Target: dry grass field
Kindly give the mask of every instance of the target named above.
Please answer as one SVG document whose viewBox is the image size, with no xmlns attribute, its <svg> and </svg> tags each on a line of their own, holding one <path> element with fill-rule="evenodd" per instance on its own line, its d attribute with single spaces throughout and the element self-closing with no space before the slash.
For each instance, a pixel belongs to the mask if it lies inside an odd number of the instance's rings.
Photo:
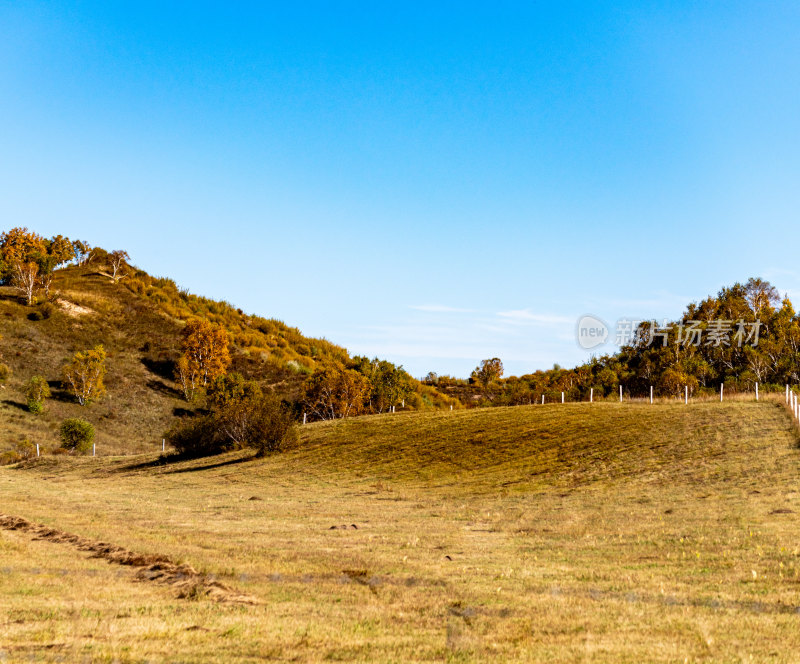
<svg viewBox="0 0 800 664">
<path fill-rule="evenodd" d="M 367 417 L 305 426 L 297 449 L 259 460 L 240 452 L 196 461 L 163 462 L 154 455 L 88 458 L 47 457 L 0 470 L 0 513 L 44 526 L 23 528 L 8 518 L 0 532 L 0 661 L 215 662 L 295 661 L 460 662 L 796 662 L 800 656 L 800 458 L 797 432 L 782 403 L 760 402 L 676 404 L 574 404 Z"/>
</svg>

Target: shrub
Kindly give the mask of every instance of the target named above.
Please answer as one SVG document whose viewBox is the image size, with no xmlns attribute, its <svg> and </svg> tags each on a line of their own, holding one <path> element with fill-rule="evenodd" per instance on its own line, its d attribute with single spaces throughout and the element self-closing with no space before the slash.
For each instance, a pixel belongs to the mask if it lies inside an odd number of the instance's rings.
<svg viewBox="0 0 800 664">
<path fill-rule="evenodd" d="M 85 453 L 91 448 L 95 434 L 95 430 L 92 424 L 80 418 L 68 418 L 62 422 L 59 431 L 63 447 L 69 450 L 80 453 Z"/>
<path fill-rule="evenodd" d="M 205 456 L 220 453 L 229 448 L 229 444 L 221 433 L 215 417 L 210 416 L 197 417 L 184 419 L 178 422 L 165 434 L 165 438 L 180 454 L 188 456 Z"/>
<path fill-rule="evenodd" d="M 169 442 L 179 453 L 189 456 L 203 456 L 217 454 L 231 449 L 252 448 L 261 456 L 269 452 L 282 451 L 298 440 L 290 409 L 272 395 L 266 397 L 252 396 L 230 403 L 212 414 L 183 420 L 175 425 L 165 436 Z"/>
<path fill-rule="evenodd" d="M 11 370 L 6 364 L 0 363 L 0 382 L 5 382 L 9 378 L 11 374 Z"/>
<path fill-rule="evenodd" d="M 23 459 L 17 452 L 13 451 L 7 451 L 0 454 L 0 466 L 4 465 L 8 465 L 12 464 L 17 463 Z"/>
<path fill-rule="evenodd" d="M 36 450 L 35 444 L 26 438 L 14 444 L 14 451 L 19 455 L 21 459 L 28 459 L 35 456 Z"/>
<path fill-rule="evenodd" d="M 223 434 L 237 447 L 249 447 L 255 449 L 260 457 L 269 452 L 282 451 L 297 441 L 297 435 L 292 416 L 291 411 L 274 396 L 270 395 L 265 397 L 244 399 L 225 408 L 218 414 L 219 427 Z"/>
<path fill-rule="evenodd" d="M 45 378 L 38 376 L 33 376 L 28 382 L 25 388 L 25 394 L 27 402 L 27 406 L 29 411 L 34 414 L 40 414 L 44 409 L 44 401 L 51 395 L 49 386 Z"/>
</svg>

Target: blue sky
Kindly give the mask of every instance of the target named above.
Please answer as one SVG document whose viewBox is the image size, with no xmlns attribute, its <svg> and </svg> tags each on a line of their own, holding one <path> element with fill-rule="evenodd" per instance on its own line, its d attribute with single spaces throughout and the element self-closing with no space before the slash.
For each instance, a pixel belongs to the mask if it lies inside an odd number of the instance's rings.
<svg viewBox="0 0 800 664">
<path fill-rule="evenodd" d="M 230 301 L 250 312 L 284 320 L 312 336 L 325 336 L 357 353 L 388 357 L 420 376 L 430 370 L 464 376 L 484 357 L 500 356 L 509 374 L 581 362 L 589 356 L 574 341 L 575 320 L 588 312 L 606 319 L 678 316 L 685 304 L 758 274 L 800 299 L 800 269 L 797 265 L 800 203 L 800 6 L 797 2 L 441 3 L 235 3 L 0 2 L 0 227 L 25 225 L 44 234 L 64 233 L 110 249 L 126 248 L 135 263 L 198 293 Z"/>
</svg>

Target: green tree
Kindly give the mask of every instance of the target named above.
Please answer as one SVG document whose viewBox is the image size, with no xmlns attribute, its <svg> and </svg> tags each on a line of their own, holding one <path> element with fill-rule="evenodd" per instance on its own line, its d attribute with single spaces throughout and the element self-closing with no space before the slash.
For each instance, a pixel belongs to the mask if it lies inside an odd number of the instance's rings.
<svg viewBox="0 0 800 664">
<path fill-rule="evenodd" d="M 33 376 L 26 385 L 25 390 L 25 395 L 28 409 L 31 413 L 40 414 L 44 409 L 45 399 L 51 396 L 51 392 L 47 380 L 41 376 Z"/>
<path fill-rule="evenodd" d="M 262 389 L 255 381 L 247 380 L 239 373 L 234 372 L 217 377 L 207 388 L 207 394 L 208 406 L 214 410 L 220 410 L 247 399 L 259 399 L 263 397 Z"/>
<path fill-rule="evenodd" d="M 68 418 L 61 423 L 59 430 L 61 441 L 64 448 L 79 453 L 85 453 L 91 449 L 95 434 L 95 430 L 92 424 L 85 420 L 78 418 Z"/>
</svg>

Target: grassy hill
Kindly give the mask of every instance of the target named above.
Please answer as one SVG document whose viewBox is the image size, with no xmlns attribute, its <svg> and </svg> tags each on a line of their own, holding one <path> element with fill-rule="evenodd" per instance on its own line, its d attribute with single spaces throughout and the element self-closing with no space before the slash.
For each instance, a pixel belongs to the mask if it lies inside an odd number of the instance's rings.
<svg viewBox="0 0 800 664">
<path fill-rule="evenodd" d="M 332 362 L 345 363 L 350 359 L 347 350 L 324 339 L 309 338 L 280 321 L 247 314 L 225 302 L 211 300 L 179 289 L 172 280 L 153 277 L 137 269 L 119 284 L 94 267 L 70 267 L 55 271 L 51 288 L 58 298 L 33 307 L 25 306 L 12 288 L 0 287 L 0 362 L 11 366 L 12 377 L 0 386 L 0 454 L 24 437 L 46 449 L 58 448 L 57 426 L 64 418 L 80 416 L 92 422 L 97 430 L 98 455 L 141 453 L 159 448 L 162 435 L 176 419 L 198 405 L 188 405 L 174 379 L 174 365 L 179 355 L 180 335 L 186 321 L 194 317 L 204 318 L 227 329 L 231 341 L 232 371 L 259 382 L 262 388 L 290 401 L 299 401 L 305 379 L 319 366 Z M 61 384 L 61 368 L 74 353 L 90 348 L 102 343 L 108 354 L 107 397 L 87 408 L 80 407 Z M 46 413 L 36 417 L 25 411 L 24 384 L 36 374 L 49 380 L 54 397 L 47 402 Z M 414 391 L 410 397 L 419 409 L 462 404 L 432 388 L 412 380 Z"/>
<path fill-rule="evenodd" d="M 1 655 L 9 659 L 155 661 L 384 661 L 553 661 L 574 662 L 793 661 L 800 648 L 797 614 L 800 606 L 800 557 L 795 526 L 800 507 L 798 433 L 782 403 L 762 402 L 674 404 L 578 404 L 365 417 L 304 427 L 297 449 L 255 461 L 243 452 L 187 462 L 159 464 L 156 455 L 99 459 L 52 457 L 0 470 L 0 511 L 44 528 L 8 520 L 0 531 L 0 585 Z M 184 565 L 195 586 L 162 572 Z"/>
<path fill-rule="evenodd" d="M 155 449 L 174 417 L 188 407 L 173 379 L 173 362 L 177 358 L 181 330 L 186 319 L 196 315 L 224 324 L 233 338 L 232 368 L 289 398 L 297 396 L 301 384 L 318 359 L 348 357 L 345 350 L 324 340 L 310 339 L 281 322 L 243 314 L 226 303 L 216 302 L 180 291 L 171 280 L 153 278 L 139 271 L 131 280 L 115 284 L 106 275 L 91 268 L 70 267 L 56 272 L 52 288 L 60 294 L 57 303 L 25 307 L 10 288 L 0 288 L 0 361 L 12 367 L 12 377 L 0 390 L 0 452 L 24 436 L 48 449 L 57 446 L 56 426 L 64 417 L 81 416 L 93 422 L 98 430 L 98 453 L 136 453 Z M 108 353 L 107 398 L 89 408 L 82 408 L 60 387 L 60 367 L 76 352 L 102 343 Z M 50 380 L 54 393 L 43 416 L 35 417 L 25 411 L 22 387 L 32 375 L 41 375 Z"/>
</svg>

